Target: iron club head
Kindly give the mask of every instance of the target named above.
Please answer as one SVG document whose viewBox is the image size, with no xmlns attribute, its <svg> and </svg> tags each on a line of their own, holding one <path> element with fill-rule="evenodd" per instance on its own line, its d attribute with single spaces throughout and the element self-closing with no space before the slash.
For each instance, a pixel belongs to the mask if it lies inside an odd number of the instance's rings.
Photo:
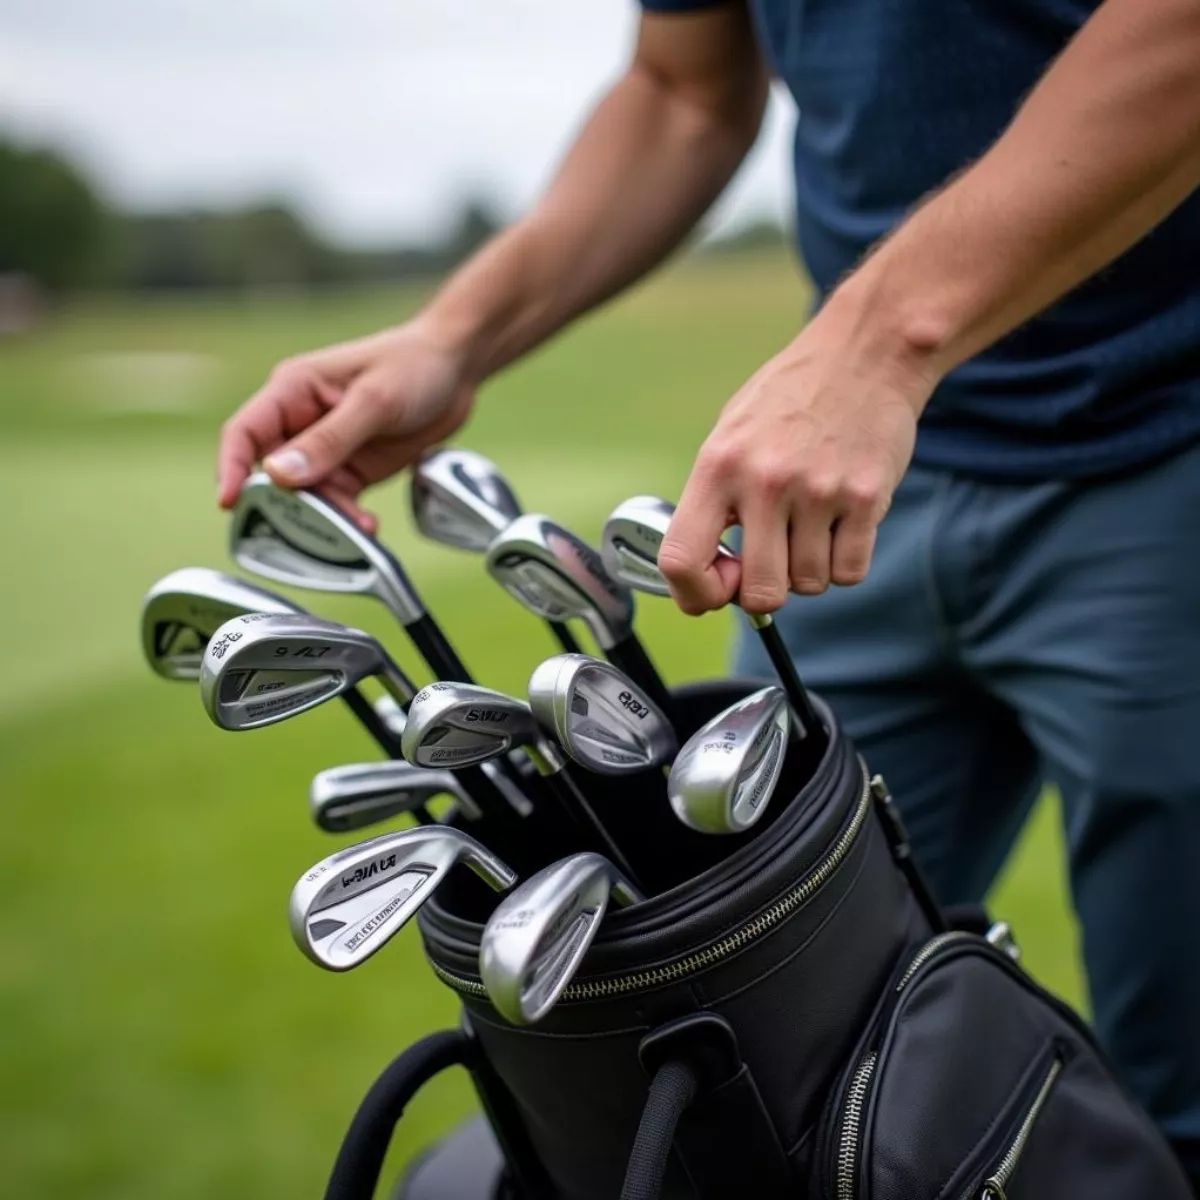
<svg viewBox="0 0 1200 1200">
<path fill-rule="evenodd" d="M 615 666 L 584 654 L 561 654 L 548 659 L 536 668 L 529 682 L 529 700 L 535 717 L 572 760 L 599 774 L 620 775 L 640 772 L 669 762 L 678 745 L 671 723 L 648 695 Z"/>
<path fill-rule="evenodd" d="M 562 860 L 537 873 L 503 899 L 485 926 L 480 952 L 480 973 L 493 1005 L 510 1023 L 522 1025 L 537 1022 L 551 1009 L 571 981 L 599 929 L 610 899 L 619 906 L 631 905 L 643 899 L 622 874 L 601 854 L 581 853 Z"/>
<path fill-rule="evenodd" d="M 686 825 L 701 832 L 718 834 L 743 832 L 757 822 L 765 811 L 784 764 L 790 731 L 790 709 L 783 689 L 772 686 L 759 690 L 722 712 L 699 730 L 679 751 L 668 778 L 668 796 L 675 813 Z"/>
<path fill-rule="evenodd" d="M 520 503 L 498 468 L 486 457 L 466 449 L 441 447 L 425 454 L 412 469 L 410 500 L 415 523 L 422 534 L 434 541 L 461 549 L 482 554 L 494 538 L 522 513 Z"/>
<path fill-rule="evenodd" d="M 627 636 L 632 629 L 633 601 L 630 590 L 610 577 L 599 555 L 591 547 L 543 514 L 526 514 L 513 520 L 489 545 L 485 561 L 489 573 L 524 606 L 548 621 L 563 621 L 575 618 L 584 620 L 599 644 L 606 650 Z"/>
<path fill-rule="evenodd" d="M 307 615 L 253 614 L 233 618 L 213 634 L 202 659 L 200 679 L 201 698 L 214 723 L 229 730 L 257 728 L 287 719 L 348 691 L 368 676 L 376 676 L 401 704 L 413 697 L 413 686 L 374 638 L 364 632 Z"/>
<path fill-rule="evenodd" d="M 170 573 L 159 580 L 150 588 L 143 602 L 141 617 L 141 637 L 145 658 L 155 672 L 170 680 L 195 680 L 199 678 L 204 650 L 215 631 L 224 623 L 237 616 L 255 612 L 294 614 L 303 610 L 284 598 L 232 576 L 203 567 L 188 567 Z"/>
<path fill-rule="evenodd" d="M 312 780 L 309 793 L 310 809 L 315 823 L 327 832 L 340 833 L 360 829 L 421 808 L 437 796 L 448 795 L 454 798 L 459 809 L 470 819 L 478 819 L 482 813 L 451 772 L 421 769 L 401 760 L 384 762 L 341 765 L 321 771 Z"/>
<path fill-rule="evenodd" d="M 401 742 L 402 754 L 415 766 L 455 769 L 481 763 L 506 754 L 511 750 L 532 747 L 540 740 L 540 731 L 529 706 L 521 701 L 494 690 L 462 683 L 434 683 L 422 688 L 411 703 Z"/>
<path fill-rule="evenodd" d="M 245 481 L 236 505 L 230 527 L 230 552 L 235 562 L 245 570 L 281 583 L 319 591 L 372 595 L 382 600 L 403 624 L 412 625 L 425 615 L 424 608 L 396 559 L 329 501 L 316 494 L 302 490 L 288 491 L 277 487 L 266 473 L 258 472 Z"/>
<path fill-rule="evenodd" d="M 317 864 L 296 883 L 289 904 L 289 926 L 299 949 L 316 964 L 336 972 L 355 968 L 381 948 L 412 916 L 450 870 L 460 861 L 471 868 L 486 884 L 501 892 L 516 883 L 516 875 L 505 863 L 470 836 L 450 826 L 426 826 L 387 834 L 334 853 Z"/>
</svg>

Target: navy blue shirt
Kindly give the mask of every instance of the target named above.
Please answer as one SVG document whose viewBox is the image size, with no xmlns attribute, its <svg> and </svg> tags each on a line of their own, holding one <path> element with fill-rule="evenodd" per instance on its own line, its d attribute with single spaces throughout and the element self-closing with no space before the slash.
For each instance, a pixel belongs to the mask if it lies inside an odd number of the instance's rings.
<svg viewBox="0 0 1200 1200">
<path fill-rule="evenodd" d="M 1011 119 L 1026 94 L 1102 0 L 749 0 L 764 53 L 797 102 L 800 113 L 794 147 L 799 251 L 820 295 L 829 291 L 918 201 L 988 149 Z M 1200 440 L 1200 195 L 1194 195 L 1150 235 L 1095 278 L 944 380 L 921 420 L 915 459 L 927 465 L 993 478 L 1034 479 L 1094 476 L 1136 468 Z M 683 11 L 715 6 L 721 0 L 641 0 L 650 11 Z"/>
</svg>

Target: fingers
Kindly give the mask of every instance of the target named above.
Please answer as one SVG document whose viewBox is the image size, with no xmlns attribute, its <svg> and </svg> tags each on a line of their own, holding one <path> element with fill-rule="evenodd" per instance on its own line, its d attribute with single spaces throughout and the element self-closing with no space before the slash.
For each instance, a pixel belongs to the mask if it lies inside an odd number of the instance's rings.
<svg viewBox="0 0 1200 1200">
<path fill-rule="evenodd" d="M 689 479 L 659 551 L 658 564 L 671 589 L 672 596 L 683 612 L 696 615 L 727 605 L 737 592 L 741 577 L 741 563 L 735 558 L 717 558 L 717 546 L 728 525 L 729 506 L 717 476 L 698 466 Z"/>
<path fill-rule="evenodd" d="M 737 603 L 747 612 L 757 614 L 772 613 L 783 606 L 789 591 L 789 546 L 786 495 L 773 488 L 756 488 L 748 492 L 739 504 L 739 515 L 742 528 L 742 571 Z"/>
</svg>

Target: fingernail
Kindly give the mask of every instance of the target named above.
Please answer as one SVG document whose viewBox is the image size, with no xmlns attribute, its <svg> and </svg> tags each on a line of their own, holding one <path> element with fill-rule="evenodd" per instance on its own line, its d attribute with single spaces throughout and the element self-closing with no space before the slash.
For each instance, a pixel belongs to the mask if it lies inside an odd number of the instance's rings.
<svg viewBox="0 0 1200 1200">
<path fill-rule="evenodd" d="M 264 460 L 264 466 L 271 472 L 288 479 L 297 480 L 301 479 L 307 474 L 309 465 L 307 457 L 302 451 L 295 449 L 287 449 L 271 455 Z"/>
</svg>

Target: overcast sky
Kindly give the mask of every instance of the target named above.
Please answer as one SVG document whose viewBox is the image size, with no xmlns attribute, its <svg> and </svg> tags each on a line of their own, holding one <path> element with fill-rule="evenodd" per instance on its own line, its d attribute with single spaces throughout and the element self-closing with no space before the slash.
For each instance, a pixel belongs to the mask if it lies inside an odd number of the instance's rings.
<svg viewBox="0 0 1200 1200">
<path fill-rule="evenodd" d="M 289 195 L 328 230 L 351 241 L 370 241 L 435 230 L 469 191 L 485 191 L 513 212 L 535 196 L 568 137 L 627 55 L 637 11 L 632 0 L 0 0 L 0 129 L 68 147 L 112 198 L 137 207 L 247 199 L 269 193 Z M 788 108 L 776 97 L 764 136 L 720 212 L 725 224 L 762 211 L 783 215 L 788 205 Z"/>
</svg>

